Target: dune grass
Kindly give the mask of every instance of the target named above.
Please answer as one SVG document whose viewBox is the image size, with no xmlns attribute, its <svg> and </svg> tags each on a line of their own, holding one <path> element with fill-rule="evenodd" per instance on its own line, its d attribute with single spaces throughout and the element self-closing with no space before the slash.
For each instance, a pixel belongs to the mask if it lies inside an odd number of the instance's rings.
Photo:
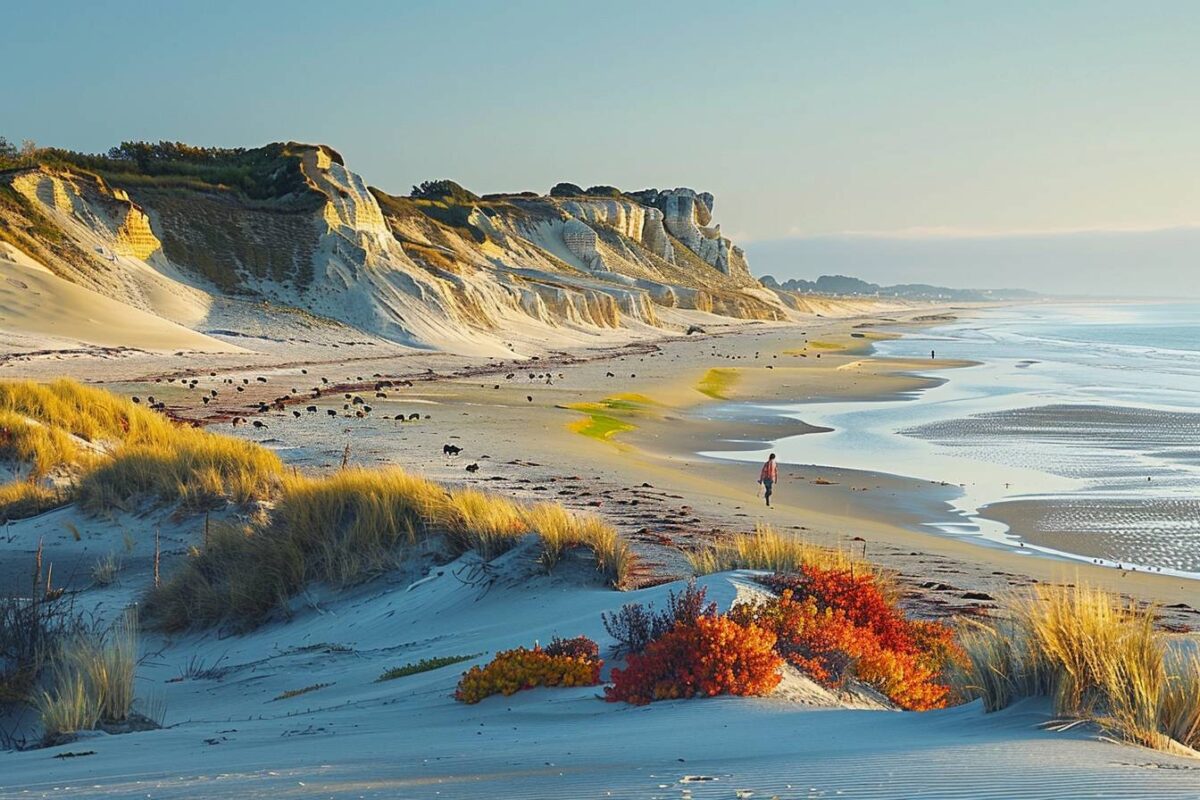
<svg viewBox="0 0 1200 800">
<path fill-rule="evenodd" d="M 13 514 L 44 506 L 49 502 L 48 489 L 40 481 L 58 472 L 77 482 L 77 500 L 90 511 L 132 507 L 133 502 L 146 496 L 192 509 L 208 507 L 226 499 L 241 502 L 266 497 L 282 472 L 282 464 L 272 452 L 252 443 L 183 426 L 115 394 L 65 379 L 46 384 L 24 381 L 0 381 L 0 459 L 28 467 L 28 483 L 41 489 L 4 486 L 0 509 L 12 506 Z"/>
<path fill-rule="evenodd" d="M 22 481 L 16 481 L 11 483 L 0 485 L 0 523 L 10 520 L 16 520 L 31 517 L 64 504 L 70 500 L 68 493 L 41 484 Z"/>
<path fill-rule="evenodd" d="M 982 698 L 986 711 L 999 710 L 1024 697 L 1043 696 L 1051 698 L 1057 714 L 1096 722 L 1120 738 L 1154 748 L 1169 749 L 1176 743 L 1193 748 L 1200 747 L 1200 657 L 1173 651 L 1165 634 L 1154 627 L 1155 612 L 1152 607 L 1142 608 L 1111 593 L 1084 585 L 1068 586 L 1040 586 L 1012 602 L 1013 616 L 1007 625 L 993 626 L 978 624 L 960 638 L 968 660 L 955 682 L 964 698 Z"/>
<path fill-rule="evenodd" d="M 99 722 L 121 722 L 127 719 L 133 705 L 138 643 L 136 612 L 129 610 L 102 636 L 93 632 L 79 633 L 64 644 L 53 660 L 53 676 L 50 689 L 40 695 L 38 705 L 45 741 L 56 741 L 64 736 L 95 728 Z"/>
<path fill-rule="evenodd" d="M 575 547 L 586 547 L 593 551 L 597 568 L 611 585 L 620 586 L 632 569 L 634 557 L 628 543 L 623 540 L 615 528 L 597 515 L 572 512 L 557 504 L 543 503 L 526 510 L 525 518 L 531 529 L 539 535 L 542 545 L 541 563 L 548 571 L 553 569 L 567 551 Z"/>
<path fill-rule="evenodd" d="M 164 502 L 177 503 L 185 509 L 196 510 L 214 507 L 226 500 L 243 503 L 269 496 L 283 472 L 282 462 L 274 453 L 254 443 L 197 429 L 175 428 L 169 442 L 127 445 L 117 449 L 111 457 L 84 475 L 78 484 L 77 499 L 83 509 L 94 512 L 115 508 L 131 510 L 138 500 L 148 497 Z"/>
<path fill-rule="evenodd" d="M 847 549 L 818 546 L 792 535 L 783 533 L 768 525 L 760 524 L 753 533 L 726 536 L 707 548 L 688 554 L 688 560 L 696 575 L 740 569 L 762 570 L 780 573 L 795 573 L 808 564 L 824 569 L 869 572 L 877 571 L 875 566 L 854 556 Z"/>
<path fill-rule="evenodd" d="M 696 387 L 697 391 L 715 399 L 728 400 L 728 391 L 736 384 L 740 377 L 740 370 L 728 368 L 709 368 Z"/>
<path fill-rule="evenodd" d="M 500 496 L 471 489 L 450 492 L 440 485 L 396 468 L 378 470 L 346 469 L 323 478 L 289 476 L 282 479 L 276 504 L 268 519 L 254 524 L 212 526 L 207 547 L 194 549 L 176 571 L 146 598 L 146 619 L 156 628 L 170 632 L 225 622 L 244 630 L 259 624 L 274 611 L 287 608 L 289 600 L 312 581 L 347 587 L 393 568 L 414 547 L 435 537 L 444 538 L 454 555 L 473 550 L 488 560 L 504 553 L 530 534 L 539 535 L 543 553 L 540 563 L 551 569 L 569 547 L 585 547 L 593 551 L 597 569 L 609 583 L 619 586 L 632 569 L 633 555 L 616 530 L 599 518 L 549 505 L 529 507 Z"/>
<path fill-rule="evenodd" d="M 475 549 L 484 559 L 491 559 L 511 548 L 530 532 L 523 507 L 504 497 L 471 489 L 466 489 L 454 493 L 444 517 L 440 520 L 450 532 L 451 541 L 459 553 Z"/>
</svg>

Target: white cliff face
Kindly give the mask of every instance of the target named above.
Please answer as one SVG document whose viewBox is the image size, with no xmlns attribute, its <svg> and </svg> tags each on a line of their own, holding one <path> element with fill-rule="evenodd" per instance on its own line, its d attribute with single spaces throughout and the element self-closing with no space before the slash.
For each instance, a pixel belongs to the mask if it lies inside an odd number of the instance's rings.
<svg viewBox="0 0 1200 800">
<path fill-rule="evenodd" d="M 690 189 L 675 189 L 662 193 L 662 202 L 664 210 L 664 223 L 667 230 L 704 261 L 727 275 L 731 274 L 729 251 L 731 244 L 729 240 L 721 237 L 719 226 L 707 227 L 711 220 L 713 199 L 711 194 L 696 192 Z"/>
<path fill-rule="evenodd" d="M 771 293 L 757 292 L 741 254 L 712 223 L 712 195 L 681 189 L 622 197 L 506 197 L 439 214 L 412 200 L 378 195 L 324 146 L 299 150 L 299 168 L 309 189 L 250 203 L 235 192 L 198 191 L 191 188 L 129 185 L 134 203 L 124 191 L 86 174 L 37 168 L 7 179 L 14 189 L 51 219 L 79 248 L 55 267 L 61 277 L 187 326 L 217 325 L 209 312 L 215 297 L 270 300 L 273 305 L 296 307 L 398 342 L 459 352 L 512 354 L 511 342 L 592 342 L 602 330 L 664 325 L 662 309 L 694 310 L 754 319 L 779 319 L 788 312 Z M 49 241 L 38 249 L 43 259 L 54 257 Z"/>
<path fill-rule="evenodd" d="M 659 209 L 645 206 L 635 202 L 612 199 L 597 198 L 584 200 L 568 200 L 561 205 L 563 211 L 578 220 L 588 223 L 598 222 L 607 225 L 626 237 L 641 244 L 657 256 L 673 263 L 674 255 L 663 225 L 663 213 Z"/>
</svg>

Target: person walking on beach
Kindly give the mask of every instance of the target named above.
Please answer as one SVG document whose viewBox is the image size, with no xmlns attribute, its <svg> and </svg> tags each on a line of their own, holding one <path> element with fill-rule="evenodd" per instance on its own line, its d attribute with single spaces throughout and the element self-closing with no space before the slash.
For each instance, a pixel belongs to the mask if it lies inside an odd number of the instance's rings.
<svg viewBox="0 0 1200 800">
<path fill-rule="evenodd" d="M 778 471 L 775 453 L 771 453 L 768 459 L 763 466 L 760 473 L 759 483 L 764 487 L 764 493 L 766 505 L 771 506 L 771 497 L 774 485 L 777 481 L 778 477 Z"/>
</svg>

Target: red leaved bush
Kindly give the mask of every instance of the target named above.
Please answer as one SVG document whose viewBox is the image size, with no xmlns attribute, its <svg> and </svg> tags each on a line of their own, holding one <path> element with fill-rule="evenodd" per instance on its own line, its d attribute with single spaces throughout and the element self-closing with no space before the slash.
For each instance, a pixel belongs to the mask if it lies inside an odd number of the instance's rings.
<svg viewBox="0 0 1200 800">
<path fill-rule="evenodd" d="M 630 654 L 626 670 L 614 669 L 612 673 L 613 686 L 606 688 L 605 695 L 608 701 L 624 701 L 639 705 L 658 700 L 710 696 L 726 693 L 737 695 L 760 695 L 770 692 L 780 681 L 779 668 L 782 662 L 774 650 L 776 636 L 768 630 L 752 625 L 742 625 L 727 617 L 702 615 L 689 622 L 679 622 L 668 632 L 651 641 L 643 652 Z"/>
<path fill-rule="evenodd" d="M 776 650 L 788 661 L 826 686 L 835 686 L 851 675 L 881 691 L 900 707 L 916 711 L 946 706 L 950 688 L 941 681 L 942 672 L 959 654 L 950 628 L 939 623 L 911 621 L 884 595 L 873 576 L 807 566 L 797 575 L 777 575 L 762 579 L 763 584 L 781 593 L 779 597 L 735 606 L 728 615 L 739 624 L 765 627 L 776 635 Z"/>
</svg>

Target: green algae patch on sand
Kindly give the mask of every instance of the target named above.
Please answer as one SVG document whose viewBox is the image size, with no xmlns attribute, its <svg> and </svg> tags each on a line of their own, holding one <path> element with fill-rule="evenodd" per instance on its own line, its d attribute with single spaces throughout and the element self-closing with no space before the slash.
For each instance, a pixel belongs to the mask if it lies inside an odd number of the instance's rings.
<svg viewBox="0 0 1200 800">
<path fill-rule="evenodd" d="M 572 410 L 582 412 L 586 417 L 568 424 L 568 428 L 574 432 L 603 441 L 611 440 L 616 434 L 636 429 L 636 425 L 620 417 L 644 413 L 657 403 L 644 395 L 633 393 L 623 393 L 608 397 L 600 401 L 568 404 L 562 407 Z"/>
<path fill-rule="evenodd" d="M 736 369 L 722 368 L 710 368 L 705 374 L 695 388 L 703 394 L 715 399 L 724 400 L 729 399 L 727 393 L 738 381 L 740 377 L 740 371 Z"/>
</svg>

